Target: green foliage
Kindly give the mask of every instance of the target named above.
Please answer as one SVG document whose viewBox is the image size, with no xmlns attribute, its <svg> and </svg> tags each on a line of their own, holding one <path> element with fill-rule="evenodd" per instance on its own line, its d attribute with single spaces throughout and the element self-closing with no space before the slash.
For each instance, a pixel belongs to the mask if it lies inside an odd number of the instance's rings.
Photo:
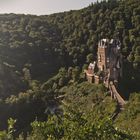
<svg viewBox="0 0 140 140">
<path fill-rule="evenodd" d="M 122 112 L 120 114 L 116 120 L 116 125 L 121 128 L 128 131 L 128 130 L 132 132 L 134 132 L 140 135 L 140 124 L 139 126 L 140 118 L 140 93 L 135 93 L 131 94 L 129 101 L 126 105 L 125 108 L 126 109 Z M 133 122 L 133 126 L 131 123 L 129 122 Z"/>
<path fill-rule="evenodd" d="M 13 134 L 15 131 L 14 126 L 16 122 L 17 121 L 11 118 L 8 120 L 8 128 L 7 132 L 5 131 L 0 131 L 0 139 L 3 140 L 14 140 Z"/>
<path fill-rule="evenodd" d="M 91 53 L 87 55 L 87 63 L 89 63 L 93 62 L 94 57 L 92 53 Z"/>
<path fill-rule="evenodd" d="M 55 116 L 48 119 L 48 121 L 44 122 L 40 122 L 36 121 L 32 123 L 33 130 L 31 134 L 26 138 L 29 140 L 35 139 L 46 140 L 64 140 L 68 139 L 73 140 L 73 139 L 78 140 L 86 140 L 84 139 L 93 140 L 110 140 L 108 139 L 117 140 L 129 140 L 133 139 L 136 140 L 135 136 L 126 132 L 124 132 L 114 127 L 112 122 L 109 118 L 105 118 L 93 124 L 94 123 L 91 123 L 78 113 L 74 113 L 72 110 L 71 112 L 67 112 L 62 120 L 60 120 Z"/>
<path fill-rule="evenodd" d="M 83 82 L 83 83 L 71 85 L 65 88 L 63 88 L 59 91 L 66 95 L 63 101 L 64 104 L 63 109 L 63 110 L 67 112 L 67 108 L 68 110 L 71 109 L 77 111 L 83 114 L 85 114 L 85 116 L 87 119 L 92 121 L 93 124 L 95 122 L 106 116 L 110 116 L 110 118 L 115 111 L 116 109 L 116 102 L 111 100 L 110 97 L 107 96 L 105 87 L 102 85 L 97 85 L 86 82 Z M 68 106 L 69 108 L 66 107 Z"/>
<path fill-rule="evenodd" d="M 104 93 L 106 91 L 102 85 L 96 86 L 85 82 L 79 83 L 83 80 L 81 77 L 81 69 L 87 67 L 87 63 L 88 63 L 96 59 L 98 41 L 102 38 L 118 38 L 122 44 L 121 49 L 123 60 L 123 78 L 121 82 L 122 88 L 126 87 L 123 93 L 130 92 L 140 91 L 140 36 L 140 0 L 110 0 L 106 1 L 98 2 L 80 10 L 54 14 L 47 16 L 20 15 L 12 14 L 6 14 L 0 15 L 0 111 L 2 112 L 0 116 L 1 127 L 4 128 L 6 121 L 9 117 L 18 118 L 17 124 L 18 134 L 22 131 L 25 133 L 30 130 L 29 122 L 30 124 L 37 116 L 39 120 L 47 120 L 48 115 L 45 110 L 51 110 L 52 106 L 58 107 L 59 101 L 57 97 L 64 94 L 69 95 L 63 100 L 73 108 L 75 108 L 83 113 L 87 113 L 90 123 L 102 119 L 104 115 L 110 117 L 116 108 L 116 103 L 111 101 Z M 79 122 L 72 122 L 73 126 L 69 127 L 75 131 L 66 131 L 67 136 L 64 139 L 90 139 L 90 134 L 89 130 L 96 129 L 99 134 L 103 133 L 104 139 L 109 137 L 106 135 L 111 133 L 107 129 L 105 121 L 103 126 L 107 132 L 104 134 L 104 129 L 98 130 L 96 126 L 90 125 L 86 129 L 86 122 L 83 127 Z M 135 101 L 130 101 L 133 105 L 128 104 L 127 110 L 122 117 L 120 125 L 127 115 L 134 121 L 136 125 L 134 131 L 139 129 L 136 122 L 139 122 L 139 116 L 138 101 L 135 105 Z M 46 138 L 47 133 L 51 134 L 52 138 L 49 139 L 57 139 L 55 134 L 53 132 L 56 127 L 53 123 L 53 128 L 45 133 L 45 128 L 51 126 L 45 123 L 45 127 L 41 126 L 40 131 L 37 126 L 33 126 L 33 133 L 34 137 L 31 139 L 41 139 L 42 137 Z M 109 130 L 118 134 L 109 121 Z M 2 131 L 0 135 L 4 140 L 6 136 L 6 131 Z M 125 124 L 127 128 L 131 126 L 130 120 L 126 120 Z M 67 128 L 60 125 L 57 129 L 61 131 L 61 128 Z M 111 135 L 110 139 L 116 139 Z M 82 128 L 78 131 L 76 127 Z M 34 133 L 37 130 L 40 134 Z M 134 110 L 133 106 L 137 106 Z M 89 114 L 88 110 L 92 111 Z M 23 113 L 26 116 L 23 118 Z M 98 139 L 98 134 L 95 133 L 96 135 Z M 71 132 L 73 135 L 69 136 Z M 85 117 L 84 120 L 88 121 Z M 69 123 L 66 126 L 70 123 L 68 118 Z"/>
<path fill-rule="evenodd" d="M 80 68 L 79 67 L 75 67 L 72 71 L 72 78 L 74 81 L 75 82 L 79 80 L 80 78 Z"/>
</svg>

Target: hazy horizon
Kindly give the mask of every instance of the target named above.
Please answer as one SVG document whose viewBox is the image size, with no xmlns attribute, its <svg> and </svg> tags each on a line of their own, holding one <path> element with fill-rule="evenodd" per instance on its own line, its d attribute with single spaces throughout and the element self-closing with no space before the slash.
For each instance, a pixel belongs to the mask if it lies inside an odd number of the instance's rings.
<svg viewBox="0 0 140 140">
<path fill-rule="evenodd" d="M 11 1 L 5 0 L 0 0 L 0 14 L 10 13 L 21 14 L 29 14 L 42 15 L 46 15 L 60 12 L 72 10 L 77 10 L 86 7 L 93 2 L 93 3 L 98 0 L 83 0 L 85 1 L 77 0 L 70 0 L 72 1 L 64 0 L 31 0 L 9 0 Z"/>
</svg>

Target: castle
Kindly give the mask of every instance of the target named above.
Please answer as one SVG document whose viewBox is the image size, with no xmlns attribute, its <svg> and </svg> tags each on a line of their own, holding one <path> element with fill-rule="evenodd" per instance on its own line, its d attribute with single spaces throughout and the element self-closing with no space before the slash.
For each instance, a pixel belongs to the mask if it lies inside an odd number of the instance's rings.
<svg viewBox="0 0 140 140">
<path fill-rule="evenodd" d="M 95 61 L 92 63 L 90 63 L 87 70 L 85 70 L 85 74 L 87 79 L 90 83 L 94 83 L 98 84 L 100 83 L 104 83 L 105 86 L 108 87 L 110 82 L 114 82 L 112 83 L 116 86 L 118 85 L 118 81 L 119 79 L 122 75 L 122 68 L 121 61 L 122 63 L 120 49 L 121 44 L 119 40 L 114 39 L 108 40 L 110 39 L 101 39 L 98 44 L 97 61 Z"/>
</svg>

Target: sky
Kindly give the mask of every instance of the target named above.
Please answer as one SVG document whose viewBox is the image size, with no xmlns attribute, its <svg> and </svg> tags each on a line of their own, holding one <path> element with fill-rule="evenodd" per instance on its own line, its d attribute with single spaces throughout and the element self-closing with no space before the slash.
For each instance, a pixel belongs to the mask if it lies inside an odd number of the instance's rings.
<svg viewBox="0 0 140 140">
<path fill-rule="evenodd" d="M 25 14 L 29 14 L 42 15 L 46 15 L 59 12 L 67 11 L 72 10 L 79 9 L 83 8 L 87 6 L 93 2 L 93 3 L 97 0 L 0 0 L 0 13 L 8 13 Z"/>
</svg>

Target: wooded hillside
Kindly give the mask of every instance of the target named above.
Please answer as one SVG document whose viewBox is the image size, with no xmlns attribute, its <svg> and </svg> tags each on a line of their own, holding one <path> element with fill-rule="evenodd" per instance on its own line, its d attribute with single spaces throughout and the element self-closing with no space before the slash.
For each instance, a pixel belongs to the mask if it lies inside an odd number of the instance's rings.
<svg viewBox="0 0 140 140">
<path fill-rule="evenodd" d="M 134 119 L 135 124 L 140 121 L 139 114 L 140 114 L 139 107 L 140 75 L 140 0 L 109 0 L 106 2 L 96 2 L 81 10 L 73 11 L 41 16 L 29 15 L 3 14 L 0 15 L 0 113 L 0 126 L 3 130 L 7 128 L 7 120 L 11 117 L 17 119 L 17 122 L 15 126 L 16 131 L 16 135 L 22 132 L 26 133 L 31 131 L 30 123 L 36 119 L 41 122 L 34 121 L 33 125 L 33 131 L 29 136 L 32 140 L 38 133 L 37 139 L 43 140 L 50 137 L 44 132 L 48 129 L 46 133 L 49 133 L 55 139 L 56 133 L 61 136 L 57 139 L 65 139 L 69 137 L 72 139 L 91 139 L 95 136 L 100 135 L 104 129 L 109 129 L 109 131 L 115 131 L 117 136 L 112 139 L 116 139 L 120 136 L 120 140 L 124 138 L 132 139 L 133 135 L 124 132 L 121 130 L 127 130 L 128 131 Z M 121 52 L 123 56 L 123 78 L 120 82 L 120 89 L 128 100 L 130 94 L 130 100 L 126 109 L 118 118 L 114 125 L 121 128 L 118 132 L 113 125 L 106 117 L 110 117 L 116 107 L 115 101 L 110 101 L 105 89 L 101 86 L 91 85 L 85 82 L 82 71 L 91 61 L 96 60 L 97 48 L 97 42 L 103 38 L 118 38 L 121 42 Z M 50 128 L 51 123 L 51 118 L 47 125 L 48 115 L 54 106 L 59 108 L 61 101 L 56 99 L 57 97 L 66 93 L 65 101 L 69 102 L 70 108 L 66 111 L 66 115 L 70 110 L 70 113 L 75 114 L 77 108 L 77 112 L 82 114 L 79 119 L 84 119 L 85 122 L 83 127 L 77 120 L 75 125 L 69 128 L 74 129 L 72 137 L 70 137 L 71 131 L 65 131 L 69 125 L 67 123 L 74 123 L 75 121 L 71 120 L 71 116 L 68 115 L 64 121 L 64 126 L 59 124 L 59 120 L 57 121 L 59 130 L 54 126 Z M 97 124 L 92 126 L 97 132 L 97 134 L 91 136 L 86 134 L 93 133 L 88 129 L 91 129 L 90 123 L 95 122 L 95 118 L 86 119 L 90 116 L 82 115 L 90 113 L 98 118 L 97 123 L 100 122 L 100 118 L 103 122 L 103 129 L 99 129 Z M 104 99 L 112 105 L 112 110 L 109 110 L 111 106 L 106 103 L 97 105 L 96 112 L 93 111 L 89 111 L 90 106 L 87 100 L 92 104 Z M 132 131 L 139 133 L 139 126 L 136 124 Z M 41 133 L 37 125 L 44 122 L 42 131 Z M 81 127 L 81 132 L 76 129 L 77 125 Z M 111 138 L 107 135 L 103 135 L 104 139 Z M 3 137 L 7 137 L 8 134 L 3 132 Z M 88 86 L 87 92 L 82 88 Z M 131 117 L 131 123 L 129 120 L 126 116 Z M 106 128 L 106 121 L 110 123 Z M 81 108 L 86 111 L 79 112 Z M 74 115 L 73 120 L 78 118 Z M 91 96 L 94 100 L 89 100 Z M 107 109 L 104 109 L 104 105 L 106 105 Z M 84 134 L 83 132 L 86 128 L 87 130 Z M 80 137 L 75 137 L 78 133 Z M 63 112 L 60 108 L 60 114 Z M 100 116 L 101 113 L 105 114 Z"/>
</svg>

